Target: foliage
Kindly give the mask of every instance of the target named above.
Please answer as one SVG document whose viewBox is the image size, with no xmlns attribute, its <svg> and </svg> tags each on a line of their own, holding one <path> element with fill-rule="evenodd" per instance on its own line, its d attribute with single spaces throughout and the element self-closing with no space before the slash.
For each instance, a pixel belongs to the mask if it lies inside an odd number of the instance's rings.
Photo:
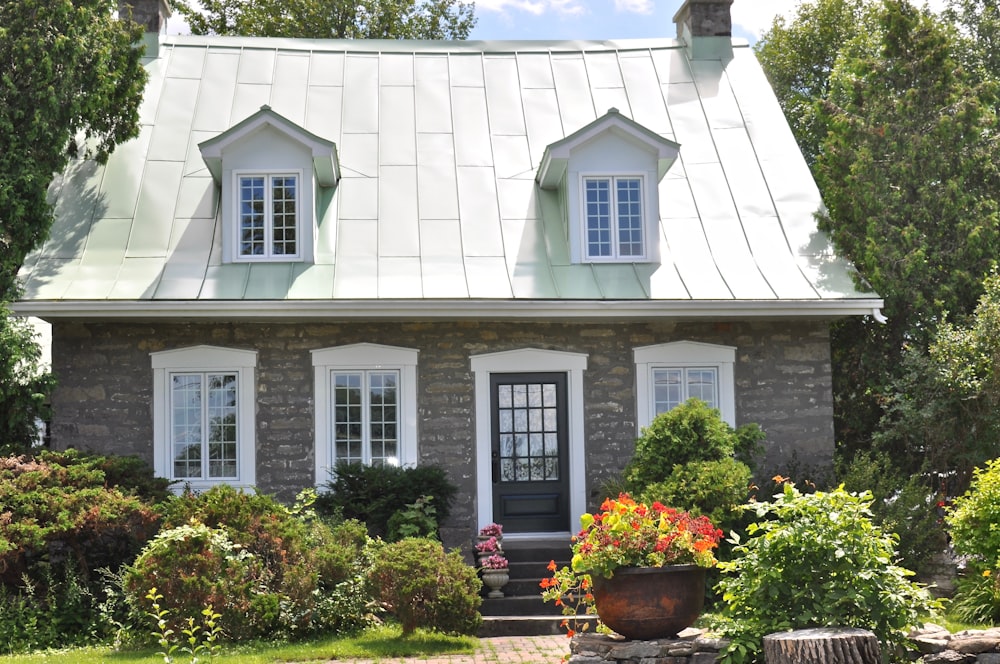
<svg viewBox="0 0 1000 664">
<path fill-rule="evenodd" d="M 952 608 L 957 617 L 968 622 L 1000 623 L 1000 459 L 994 459 L 986 462 L 984 467 L 975 469 L 969 491 L 956 499 L 946 518 L 955 551 L 967 557 L 968 575 L 959 582 Z"/>
<path fill-rule="evenodd" d="M 503 532 L 501 524 L 495 523 L 489 523 L 481 528 L 478 534 L 482 537 L 502 538 Z"/>
<path fill-rule="evenodd" d="M 707 461 L 736 456 L 744 460 L 752 457 L 764 435 L 756 424 L 745 425 L 735 430 L 722 420 L 719 411 L 709 407 L 703 400 L 691 399 L 676 407 L 656 416 L 648 427 L 644 427 L 636 443 L 634 455 L 624 470 L 625 483 L 631 492 L 638 493 L 654 482 L 662 481 L 670 475 L 675 466 L 697 461 Z"/>
<path fill-rule="evenodd" d="M 696 517 L 658 503 L 649 506 L 637 502 L 625 493 L 615 499 L 606 498 L 597 514 L 584 513 L 581 517 L 581 530 L 573 538 L 571 564 L 558 568 L 553 560 L 548 568 L 554 575 L 541 581 L 543 599 L 561 607 L 564 615 L 595 614 L 594 601 L 591 593 L 592 575 L 612 578 L 615 570 L 622 567 L 659 567 L 678 564 L 693 564 L 708 568 L 715 566 L 716 560 L 713 552 L 724 534 L 705 516 Z"/>
<path fill-rule="evenodd" d="M 117 3 L 113 0 L 24 0 L 0 3 L 0 215 L 0 302 L 16 299 L 15 276 L 26 255 L 47 237 L 53 218 L 47 190 L 53 175 L 62 171 L 73 156 L 92 156 L 102 163 L 117 145 L 139 134 L 138 109 L 147 74 L 140 64 L 141 52 L 132 46 L 142 35 L 141 27 L 114 18 Z"/>
<path fill-rule="evenodd" d="M 81 582 L 90 588 L 93 571 L 103 567 L 116 568 L 134 557 L 156 530 L 157 516 L 150 504 L 110 483 L 104 469 L 116 465 L 108 458 L 69 451 L 62 453 L 41 452 L 37 457 L 23 456 L 0 458 L 0 583 L 11 588 L 22 587 L 26 578 L 39 585 L 38 592 L 44 595 L 47 590 L 36 572 L 48 568 L 59 570 L 67 566 L 81 575 Z"/>
<path fill-rule="evenodd" d="M 154 538 L 125 573 L 124 585 L 130 604 L 146 614 L 153 611 L 173 614 L 169 619 L 163 618 L 174 634 L 184 629 L 184 617 L 196 615 L 206 606 L 218 607 L 220 614 L 219 625 L 226 637 L 233 640 L 240 640 L 272 633 L 277 628 L 280 597 L 268 584 L 267 569 L 259 557 L 235 544 L 224 529 L 211 527 L 193 520 L 189 524 L 164 530 Z M 153 607 L 150 597 L 156 588 L 166 594 L 165 608 Z"/>
<path fill-rule="evenodd" d="M 821 151 L 820 145 L 826 133 L 826 127 L 820 116 L 816 100 L 827 98 L 830 88 L 830 78 L 842 46 L 869 25 L 871 20 L 870 4 L 864 0 L 805 0 L 797 5 L 794 17 L 776 16 L 773 24 L 754 45 L 754 49 L 784 112 L 804 157 L 813 165 Z"/>
<path fill-rule="evenodd" d="M 177 0 L 175 7 L 185 17 L 194 34 L 203 34 L 340 39 L 465 39 L 475 24 L 474 4 L 453 0 L 400 0 L 393 2 L 374 0 L 347 1 L 311 0 L 201 0 L 196 5 L 188 0 Z"/>
<path fill-rule="evenodd" d="M 456 550 L 446 553 L 439 541 L 423 538 L 408 538 L 386 545 L 378 551 L 368 577 L 376 597 L 401 623 L 404 636 L 410 634 L 419 626 L 450 634 L 475 634 L 481 621 L 479 612 L 481 583 L 475 569 L 465 564 L 461 553 Z"/>
<path fill-rule="evenodd" d="M 354 629 L 367 623 L 370 612 L 364 609 L 369 598 L 361 580 L 367 537 L 362 524 L 350 520 L 333 528 L 314 516 L 308 500 L 291 510 L 266 495 L 238 491 L 230 486 L 218 486 L 201 495 L 185 494 L 169 505 L 164 514 L 164 527 L 180 529 L 136 564 L 127 587 L 132 602 L 140 604 L 152 584 L 163 590 L 165 607 L 175 615 L 187 616 L 211 603 L 222 616 L 221 623 L 227 638 L 242 639 L 279 633 L 298 636 L 323 629 Z M 241 570 L 231 579 L 224 578 L 224 569 L 232 566 Z M 192 589 L 174 589 L 171 583 L 192 584 Z M 234 622 L 245 611 L 249 617 Z M 182 529 L 200 526 L 196 531 Z"/>
<path fill-rule="evenodd" d="M 813 158 L 813 170 L 828 209 L 819 222 L 843 256 L 853 261 L 865 283 L 885 298 L 885 326 L 868 317 L 837 322 L 832 333 L 836 427 L 843 455 L 870 448 L 872 435 L 879 426 L 893 382 L 909 371 L 902 360 L 906 347 L 919 354 L 925 352 L 944 309 L 961 321 L 970 313 L 981 290 L 981 282 L 1000 250 L 1000 205 L 997 200 L 1000 173 L 996 137 L 997 80 L 960 65 L 968 43 L 940 19 L 901 0 L 823 0 L 803 4 L 792 23 L 776 22 L 756 46 L 766 71 L 807 155 Z M 885 440 L 881 449 L 909 466 L 903 472 L 917 473 L 920 457 Z M 976 0 L 953 0 L 952 4 L 975 4 Z"/>
<path fill-rule="evenodd" d="M 436 517 L 436 510 L 433 504 L 433 496 L 427 495 L 419 498 L 414 502 L 395 512 L 389 519 L 387 524 L 389 541 L 396 541 L 408 537 L 429 537 L 436 538 L 438 533 L 438 523 Z"/>
<path fill-rule="evenodd" d="M 145 599 L 150 600 L 151 608 L 147 615 L 153 620 L 156 628 L 153 635 L 157 637 L 157 642 L 164 650 L 157 654 L 163 657 L 164 664 L 173 664 L 175 660 L 175 653 L 179 651 L 190 656 L 190 664 L 195 664 L 205 657 L 210 661 L 214 660 L 220 651 L 219 639 L 221 631 L 218 621 L 221 615 L 214 612 L 210 605 L 201 611 L 202 622 L 196 625 L 195 618 L 189 616 L 186 620 L 186 625 L 182 631 L 184 638 L 184 646 L 173 642 L 174 631 L 168 626 L 168 611 L 160 607 L 159 600 L 163 599 L 155 587 L 151 588 Z"/>
<path fill-rule="evenodd" d="M 22 652 L 50 648 L 56 648 L 100 642 L 107 634 L 110 627 L 104 623 L 95 606 L 96 602 L 91 590 L 82 582 L 79 575 L 69 566 L 64 566 L 58 573 L 48 566 L 39 566 L 32 577 L 25 576 L 21 585 L 16 588 L 0 584 L 0 636 L 0 649 L 4 652 Z"/>
<path fill-rule="evenodd" d="M 872 516 L 874 523 L 884 531 L 898 535 L 898 554 L 901 565 L 921 575 L 930 571 L 934 556 L 946 549 L 947 541 L 943 519 L 944 492 L 934 485 L 934 476 L 926 473 L 903 474 L 895 461 L 882 453 L 858 453 L 854 459 L 840 468 L 838 475 L 846 490 L 857 492 L 868 490 L 872 495 Z"/>
<path fill-rule="evenodd" d="M 52 374 L 40 366 L 41 352 L 34 330 L 25 319 L 11 316 L 7 306 L 0 302 L 0 385 L 0 454 L 15 454 L 28 453 L 39 441 L 38 421 L 49 421 L 50 410 L 46 400 L 57 382 Z"/>
<path fill-rule="evenodd" d="M 731 619 L 726 637 L 733 640 L 726 653 L 731 662 L 754 661 L 760 654 L 763 635 L 784 630 L 833 625 L 857 627 L 873 630 L 888 654 L 907 644 L 904 631 L 918 623 L 939 606 L 924 589 L 907 578 L 913 573 L 894 563 L 896 538 L 874 525 L 870 514 L 871 494 L 851 494 L 842 488 L 802 495 L 790 482 L 771 502 L 751 502 L 747 506 L 759 519 L 748 527 L 748 539 L 736 541 L 733 560 L 718 565 L 725 575 L 719 583 L 727 617 Z"/>
<path fill-rule="evenodd" d="M 995 0 L 948 0 L 944 17 L 958 28 L 958 33 L 961 61 L 966 69 L 985 79 L 996 79 L 1000 68 L 1000 7 Z"/>
<path fill-rule="evenodd" d="M 318 496 L 315 506 L 317 512 L 322 515 L 356 519 L 365 523 L 373 537 L 385 537 L 388 533 L 388 523 L 393 514 L 403 506 L 411 504 L 425 496 L 432 496 L 439 523 L 446 521 L 458 489 L 448 478 L 446 472 L 438 466 L 426 465 L 407 468 L 386 465 L 378 466 L 369 466 L 361 464 L 339 464 L 326 486 L 328 490 Z"/>
<path fill-rule="evenodd" d="M 481 568 L 486 569 L 500 569 L 505 570 L 509 568 L 509 562 L 507 558 L 500 554 L 493 554 L 481 560 Z"/>
<path fill-rule="evenodd" d="M 638 496 L 639 501 L 648 504 L 656 502 L 687 510 L 696 515 L 703 514 L 725 533 L 742 525 L 742 512 L 738 507 L 748 500 L 751 483 L 751 471 L 747 465 L 731 458 L 724 458 L 719 460 L 697 461 L 675 466 L 665 480 L 648 485 Z"/>
</svg>

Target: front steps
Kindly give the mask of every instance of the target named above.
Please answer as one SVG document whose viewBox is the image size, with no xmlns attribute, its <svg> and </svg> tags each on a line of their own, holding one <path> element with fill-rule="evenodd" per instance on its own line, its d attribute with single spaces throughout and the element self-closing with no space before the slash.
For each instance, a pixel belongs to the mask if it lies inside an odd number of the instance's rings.
<svg viewBox="0 0 1000 664">
<path fill-rule="evenodd" d="M 569 564 L 570 554 L 570 542 L 566 539 L 505 539 L 501 542 L 504 554 L 508 558 L 510 580 L 503 590 L 505 597 L 494 599 L 484 598 L 480 611 L 483 616 L 483 623 L 478 636 L 517 636 L 565 634 L 565 629 L 561 625 L 564 618 L 560 607 L 542 601 L 539 583 L 543 579 L 551 576 L 548 566 L 553 559 L 559 567 Z"/>
</svg>

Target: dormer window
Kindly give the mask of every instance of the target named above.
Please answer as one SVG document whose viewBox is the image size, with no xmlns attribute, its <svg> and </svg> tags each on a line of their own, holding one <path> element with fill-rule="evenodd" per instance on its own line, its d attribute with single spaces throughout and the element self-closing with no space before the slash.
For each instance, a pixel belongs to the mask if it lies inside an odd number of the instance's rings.
<svg viewBox="0 0 1000 664">
<path fill-rule="evenodd" d="M 569 244 L 571 261 L 575 263 L 622 263 L 659 262 L 659 215 L 658 184 L 678 156 L 680 146 L 611 109 L 607 114 L 546 148 L 536 179 L 542 189 L 558 191 Z"/>
<path fill-rule="evenodd" d="M 586 257 L 591 260 L 639 260 L 645 258 L 643 187 L 643 178 L 639 176 L 585 176 L 583 181 L 586 246 Z"/>
<path fill-rule="evenodd" d="M 264 173 L 237 173 L 238 208 L 239 213 L 238 236 L 239 258 L 273 258 L 287 260 L 299 257 L 300 238 L 299 221 L 299 175 L 295 173 L 269 174 Z"/>
<path fill-rule="evenodd" d="M 221 188 L 222 262 L 312 262 L 314 258 L 318 220 L 322 213 L 316 202 L 331 198 L 320 194 L 320 189 L 336 187 L 340 177 L 336 148 L 334 143 L 313 134 L 267 107 L 263 106 L 260 110 L 217 136 L 199 144 L 203 159 L 216 182 Z"/>
</svg>

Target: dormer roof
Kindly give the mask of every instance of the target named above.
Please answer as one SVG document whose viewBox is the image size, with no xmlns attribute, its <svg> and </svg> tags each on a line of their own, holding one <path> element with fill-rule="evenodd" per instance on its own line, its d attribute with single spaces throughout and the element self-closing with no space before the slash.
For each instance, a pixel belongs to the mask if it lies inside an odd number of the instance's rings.
<svg viewBox="0 0 1000 664">
<path fill-rule="evenodd" d="M 611 107 L 607 113 L 569 135 L 547 146 L 535 179 L 543 189 L 552 189 L 556 188 L 566 172 L 570 156 L 574 149 L 606 133 L 611 133 L 644 146 L 655 153 L 658 164 L 658 175 L 661 180 L 678 156 L 679 144 L 654 132 L 635 121 L 621 114 L 617 108 Z"/>
<path fill-rule="evenodd" d="M 274 111 L 270 106 L 265 104 L 253 114 L 212 138 L 198 144 L 203 159 L 217 184 L 221 183 L 223 155 L 228 147 L 267 127 L 271 127 L 291 141 L 296 142 L 308 148 L 312 155 L 316 178 L 321 186 L 334 187 L 341 178 L 336 146 L 333 142 L 322 138 L 308 131 Z"/>
</svg>

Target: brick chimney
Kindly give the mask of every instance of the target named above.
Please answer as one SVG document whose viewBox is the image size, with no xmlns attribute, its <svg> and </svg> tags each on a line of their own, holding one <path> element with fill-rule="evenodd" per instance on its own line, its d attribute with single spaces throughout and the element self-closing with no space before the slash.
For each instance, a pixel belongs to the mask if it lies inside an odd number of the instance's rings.
<svg viewBox="0 0 1000 664">
<path fill-rule="evenodd" d="M 145 46 L 145 56 L 154 58 L 158 57 L 158 48 L 159 36 L 166 32 L 167 19 L 171 16 L 172 12 L 168 0 L 119 0 L 119 18 L 123 20 L 130 18 L 136 23 L 144 27 L 144 36 L 142 42 Z"/>
<path fill-rule="evenodd" d="M 734 0 L 686 0 L 673 18 L 677 28 L 677 38 L 686 44 L 691 59 L 729 59 L 732 55 L 731 33 L 732 29 L 731 6 Z"/>
</svg>

